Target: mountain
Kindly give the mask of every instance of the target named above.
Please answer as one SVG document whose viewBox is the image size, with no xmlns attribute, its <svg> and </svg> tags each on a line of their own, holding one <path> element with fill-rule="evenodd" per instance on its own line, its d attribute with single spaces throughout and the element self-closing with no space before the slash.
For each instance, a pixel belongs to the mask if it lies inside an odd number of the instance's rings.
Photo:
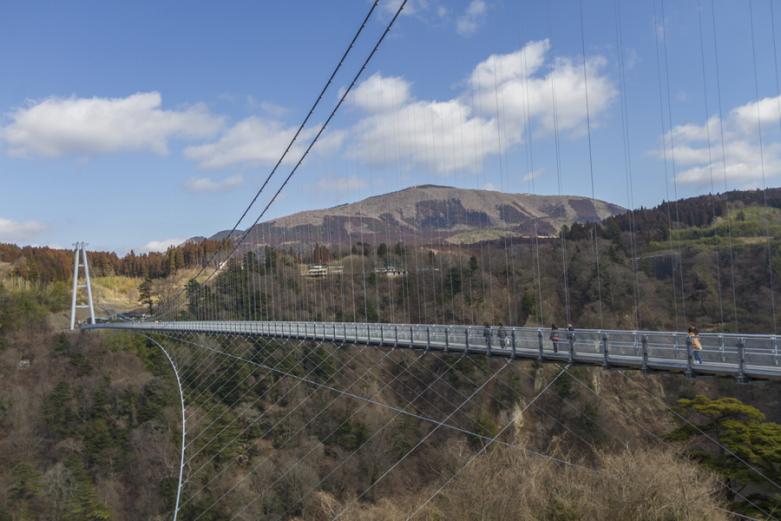
<svg viewBox="0 0 781 521">
<path fill-rule="evenodd" d="M 351 203 L 320 210 L 306 211 L 259 224 L 253 227 L 249 235 L 249 244 L 279 246 L 317 242 L 329 244 L 348 245 L 359 241 L 373 243 L 407 241 L 420 243 L 445 241 L 454 244 L 467 244 L 506 237 L 548 237 L 556 235 L 562 226 L 577 223 L 597 222 L 609 217 L 623 213 L 625 209 L 617 205 L 580 196 L 557 196 L 503 193 L 489 190 L 467 189 L 433 185 L 421 185 Z M 220 232 L 211 239 L 224 238 L 224 232 Z"/>
</svg>

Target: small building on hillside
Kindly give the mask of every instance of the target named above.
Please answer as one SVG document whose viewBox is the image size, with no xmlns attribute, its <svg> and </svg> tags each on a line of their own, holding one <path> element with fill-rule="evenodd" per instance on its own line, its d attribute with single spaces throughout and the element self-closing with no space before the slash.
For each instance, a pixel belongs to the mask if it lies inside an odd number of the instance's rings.
<svg viewBox="0 0 781 521">
<path fill-rule="evenodd" d="M 403 277 L 407 275 L 407 271 L 396 267 L 392 265 L 374 269 L 374 273 L 378 275 L 383 275 L 388 278 L 394 278 Z"/>
<path fill-rule="evenodd" d="M 342 275 L 344 272 L 344 267 L 340 264 L 327 265 L 323 264 L 312 264 L 308 265 L 302 264 L 299 267 L 299 271 L 302 276 L 310 278 L 321 278 L 336 275 Z"/>
<path fill-rule="evenodd" d="M 319 265 L 309 265 L 306 274 L 306 276 L 313 278 L 317 278 L 324 277 L 328 275 L 328 268 L 326 265 L 322 265 L 318 264 Z"/>
</svg>

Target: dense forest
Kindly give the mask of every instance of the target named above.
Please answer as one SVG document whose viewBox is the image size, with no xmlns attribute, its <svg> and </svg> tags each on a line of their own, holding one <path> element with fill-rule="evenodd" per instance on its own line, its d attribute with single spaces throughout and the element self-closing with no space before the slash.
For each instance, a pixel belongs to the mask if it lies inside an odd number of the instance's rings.
<svg viewBox="0 0 781 521">
<path fill-rule="evenodd" d="M 198 241 L 188 241 L 178 246 L 170 248 L 165 253 L 153 252 L 138 254 L 132 251 L 121 258 L 115 252 L 89 251 L 89 260 L 92 273 L 97 276 L 120 275 L 132 277 L 164 278 L 174 274 L 180 269 L 199 268 L 206 265 L 216 252 L 227 249 L 227 244 L 223 241 L 202 240 Z M 73 251 L 46 247 L 20 246 L 0 243 L 0 262 L 12 264 L 12 274 L 25 280 L 45 284 L 53 282 L 71 280 L 73 271 Z"/>
<path fill-rule="evenodd" d="M 101 336 L 60 332 L 53 320 L 66 306 L 65 295 L 56 290 L 10 291 L 0 286 L 0 521 L 89 521 L 165 519 L 172 504 L 171 491 L 177 447 L 176 387 L 161 352 L 147 348 L 142 337 L 129 335 Z"/>
</svg>

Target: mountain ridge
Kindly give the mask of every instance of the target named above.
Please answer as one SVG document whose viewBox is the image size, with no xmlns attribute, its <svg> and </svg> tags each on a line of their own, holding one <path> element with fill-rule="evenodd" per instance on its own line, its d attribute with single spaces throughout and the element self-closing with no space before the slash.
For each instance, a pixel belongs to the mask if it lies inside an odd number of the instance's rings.
<svg viewBox="0 0 781 521">
<path fill-rule="evenodd" d="M 248 246 L 281 246 L 316 242 L 337 245 L 347 245 L 355 242 L 442 241 L 454 244 L 469 244 L 503 237 L 526 238 L 556 236 L 561 227 L 579 223 L 597 222 L 626 211 L 623 207 L 604 201 L 581 196 L 565 195 L 540 195 L 524 193 L 508 193 L 483 189 L 466 189 L 440 185 L 426 184 L 413 186 L 384 194 L 370 196 L 358 201 L 320 209 L 298 212 L 254 225 L 248 235 Z M 220 231 L 209 238 L 215 241 L 225 238 L 228 232 Z"/>
</svg>

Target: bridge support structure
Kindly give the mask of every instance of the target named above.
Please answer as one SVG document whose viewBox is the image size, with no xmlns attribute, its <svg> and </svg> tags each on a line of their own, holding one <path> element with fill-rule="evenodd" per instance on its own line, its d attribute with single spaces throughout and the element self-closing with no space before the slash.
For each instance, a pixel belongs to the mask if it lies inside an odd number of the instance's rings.
<svg viewBox="0 0 781 521">
<path fill-rule="evenodd" d="M 96 323 L 95 316 L 91 284 L 91 280 L 85 242 L 78 242 L 74 244 L 74 268 L 72 286 L 72 292 L 70 322 L 70 330 L 75 330 L 78 309 L 84 308 L 89 310 L 89 322 L 94 325 Z M 79 303 L 79 294 L 81 289 L 86 289 L 87 303 Z M 80 270 L 83 269 L 84 277 L 83 282 L 80 282 Z"/>
</svg>

